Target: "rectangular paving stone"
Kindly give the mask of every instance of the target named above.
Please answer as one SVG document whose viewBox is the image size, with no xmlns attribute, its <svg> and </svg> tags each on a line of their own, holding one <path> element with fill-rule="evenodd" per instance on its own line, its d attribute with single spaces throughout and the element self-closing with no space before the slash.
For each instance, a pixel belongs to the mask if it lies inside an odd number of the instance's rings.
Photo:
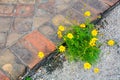
<svg viewBox="0 0 120 80">
<path fill-rule="evenodd" d="M 34 5 L 32 4 L 18 4 L 16 7 L 15 12 L 15 16 L 24 17 L 28 17 L 33 16 L 34 12 Z"/>
<path fill-rule="evenodd" d="M 43 11 L 48 13 L 52 15 L 55 14 L 55 0 L 44 0 L 46 1 L 42 0 L 38 0 L 36 1 L 40 4 L 38 4 L 38 9 L 44 10 Z"/>
<path fill-rule="evenodd" d="M 1 70 L 0 71 L 0 80 L 10 80 L 8 76 Z"/>
<path fill-rule="evenodd" d="M 8 3 L 6 4 L 11 3 L 9 4 L 13 3 L 17 3 L 17 0 L 0 0 L 0 3 Z"/>
<path fill-rule="evenodd" d="M 28 32 L 31 31 L 32 27 L 32 20 L 33 22 L 32 18 L 15 18 L 14 24 L 12 28 L 12 31 L 18 33 L 19 34 L 23 34 Z"/>
<path fill-rule="evenodd" d="M 30 67 L 28 68 L 33 68 L 40 60 L 37 56 L 37 54 L 35 53 L 34 54 L 29 50 L 22 45 L 24 43 L 28 44 L 27 43 L 27 42 L 23 40 L 21 40 L 18 42 L 10 48 L 12 52 L 14 52 L 26 65 Z M 33 47 L 32 51 L 34 49 Z M 34 50 L 35 51 L 36 53 L 36 50 Z"/>
<path fill-rule="evenodd" d="M 7 33 L 0 33 L 0 47 L 1 49 L 5 48 L 6 41 L 7 35 Z"/>
<path fill-rule="evenodd" d="M 13 16 L 14 10 L 14 5 L 6 5 L 0 4 L 0 16 Z"/>
<path fill-rule="evenodd" d="M 2 53 L 0 53 L 0 68 L 3 70 L 7 73 L 8 73 L 11 80 L 18 80 L 18 77 L 24 73 L 25 67 L 19 59 L 8 49 Z M 3 78 L 3 80 L 4 80 L 4 79 Z"/>
<path fill-rule="evenodd" d="M 48 39 L 39 32 L 40 31 L 34 30 L 33 32 L 24 37 L 24 41 L 25 40 L 31 44 L 38 52 L 41 51 L 45 53 L 47 54 L 45 55 L 47 55 L 53 51 L 55 50 L 55 45 Z M 29 45 L 23 44 L 27 47 Z M 31 48 L 30 50 L 32 51 Z M 29 48 L 28 47 L 28 49 L 29 49 Z"/>
<path fill-rule="evenodd" d="M 18 0 L 19 3 L 26 4 L 35 4 L 35 0 Z"/>
<path fill-rule="evenodd" d="M 57 27 L 55 26 L 54 26 L 48 22 L 48 23 L 45 24 L 39 27 L 39 32 L 40 32 L 46 37 L 53 42 L 55 43 L 53 44 L 55 44 L 58 45 L 56 44 L 60 41 L 59 40 L 55 31 L 57 31 Z"/>
<path fill-rule="evenodd" d="M 99 1 L 103 2 L 109 6 L 110 6 L 114 5 L 117 1 L 120 1 L 118 0 L 101 0 Z"/>
<path fill-rule="evenodd" d="M 67 19 L 72 23 L 74 23 L 76 24 L 84 21 L 83 15 L 78 11 L 72 8 L 71 9 L 67 9 L 67 10 L 62 12 L 63 16 Z M 75 23 L 75 22 L 76 22 L 77 23 Z"/>
<path fill-rule="evenodd" d="M 46 15 L 47 16 L 42 16 L 44 17 L 40 16 L 42 17 L 36 16 L 34 17 L 33 22 L 33 26 L 35 29 L 39 27 L 50 20 L 50 17 Z"/>
<path fill-rule="evenodd" d="M 7 47 L 12 46 L 16 41 L 17 43 L 17 41 L 22 35 L 15 32 L 9 32 L 8 36 L 7 37 L 6 45 Z"/>
<path fill-rule="evenodd" d="M 12 18 L 1 18 L 0 16 L 0 32 L 8 32 L 10 28 L 12 22 Z"/>
<path fill-rule="evenodd" d="M 38 56 L 38 52 L 42 51 L 43 52 L 45 53 L 45 56 L 49 55 L 51 52 L 55 50 L 55 45 L 50 41 L 42 35 L 37 31 L 34 31 L 32 32 L 21 39 L 21 40 L 11 47 L 11 50 L 19 57 L 23 60 L 23 62 L 29 66 L 29 68 L 33 68 L 36 64 L 40 62 L 42 59 L 41 60 Z"/>
<path fill-rule="evenodd" d="M 89 6 L 99 11 L 100 12 L 102 12 L 109 8 L 109 6 L 101 1 L 99 0 L 91 0 L 93 1 L 87 0 L 83 0 L 83 1 L 87 8 L 87 6 Z"/>
<path fill-rule="evenodd" d="M 52 18 L 52 24 L 57 27 L 60 25 L 72 25 L 72 23 L 62 15 L 59 14 L 55 16 Z"/>
</svg>

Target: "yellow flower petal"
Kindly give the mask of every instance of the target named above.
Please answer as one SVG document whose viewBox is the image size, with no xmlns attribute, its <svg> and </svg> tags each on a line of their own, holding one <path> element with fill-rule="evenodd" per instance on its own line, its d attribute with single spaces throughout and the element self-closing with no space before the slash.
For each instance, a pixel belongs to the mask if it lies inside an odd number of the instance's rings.
<svg viewBox="0 0 120 80">
<path fill-rule="evenodd" d="M 65 30 L 65 27 L 60 25 L 58 29 L 58 30 L 63 31 Z"/>
<path fill-rule="evenodd" d="M 61 45 L 59 48 L 60 53 L 61 52 L 65 52 L 66 47 L 65 49 L 65 47 Z"/>
<path fill-rule="evenodd" d="M 85 28 L 87 26 L 83 23 L 81 24 L 80 25 L 81 28 Z"/>
<path fill-rule="evenodd" d="M 99 68 L 94 68 L 94 73 L 99 73 L 100 72 Z"/>
<path fill-rule="evenodd" d="M 72 39 L 73 37 L 72 33 L 68 33 L 67 36 L 69 39 Z"/>
<path fill-rule="evenodd" d="M 43 52 L 39 52 L 38 55 L 38 57 L 42 59 L 43 57 L 44 59 L 44 53 Z"/>
<path fill-rule="evenodd" d="M 88 71 L 91 67 L 91 64 L 87 62 L 85 63 L 84 64 L 84 69 L 87 70 L 88 68 Z"/>
<path fill-rule="evenodd" d="M 110 40 L 107 42 L 109 46 L 113 46 L 115 43 L 115 41 L 114 40 Z"/>
<path fill-rule="evenodd" d="M 96 41 L 99 39 L 95 38 L 92 38 L 89 43 L 89 45 L 93 47 L 94 46 L 96 46 Z"/>
<path fill-rule="evenodd" d="M 62 32 L 58 30 L 57 34 L 58 36 L 58 38 L 62 38 L 63 37 Z"/>
<path fill-rule="evenodd" d="M 85 17 L 87 17 L 91 16 L 91 12 L 90 11 L 86 11 L 84 14 Z"/>
</svg>

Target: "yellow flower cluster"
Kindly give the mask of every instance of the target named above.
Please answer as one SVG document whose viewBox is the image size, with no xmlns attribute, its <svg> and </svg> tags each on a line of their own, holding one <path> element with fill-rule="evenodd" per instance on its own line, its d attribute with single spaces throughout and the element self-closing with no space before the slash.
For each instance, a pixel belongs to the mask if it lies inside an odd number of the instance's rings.
<svg viewBox="0 0 120 80">
<path fill-rule="evenodd" d="M 95 38 L 92 38 L 89 43 L 89 45 L 93 47 L 94 46 L 96 46 L 96 41 L 99 39 Z"/>
<path fill-rule="evenodd" d="M 93 36 L 97 36 L 98 32 L 99 31 L 95 29 L 94 30 L 93 29 L 91 33 L 92 35 Z"/>
<path fill-rule="evenodd" d="M 62 32 L 63 31 L 65 30 L 65 27 L 60 25 L 58 28 L 58 33 L 57 31 L 58 38 L 62 38 L 63 37 Z"/>
<path fill-rule="evenodd" d="M 66 46 L 65 48 L 62 44 L 59 48 L 60 53 L 61 52 L 65 52 L 66 48 Z"/>
<path fill-rule="evenodd" d="M 91 67 L 92 67 L 90 63 L 86 62 L 85 64 L 84 62 L 84 69 L 87 70 L 91 69 Z M 99 68 L 94 68 L 93 72 L 94 70 L 94 73 L 99 73 L 100 72 Z"/>
</svg>

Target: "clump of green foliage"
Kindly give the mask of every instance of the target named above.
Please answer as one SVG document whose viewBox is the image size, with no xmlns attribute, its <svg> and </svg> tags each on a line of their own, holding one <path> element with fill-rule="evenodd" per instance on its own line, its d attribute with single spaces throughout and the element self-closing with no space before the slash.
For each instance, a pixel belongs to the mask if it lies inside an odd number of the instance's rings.
<svg viewBox="0 0 120 80">
<path fill-rule="evenodd" d="M 61 40 L 62 38 L 63 43 L 67 44 L 65 46 L 61 45 L 59 47 L 59 51 L 61 52 L 65 52 L 66 58 L 70 61 L 81 61 L 81 60 L 85 62 L 91 63 L 92 64 L 96 62 L 99 57 L 100 52 L 100 48 L 98 47 L 100 47 L 99 42 L 97 36 L 98 38 L 98 31 L 99 30 L 95 29 L 94 24 L 90 23 L 90 21 L 87 17 L 86 19 L 87 20 L 83 23 L 79 25 L 74 25 L 70 26 L 70 29 L 68 29 L 64 26 L 59 26 L 59 29 L 58 30 L 60 34 L 58 34 L 58 38 L 60 35 Z M 61 34 L 60 32 L 61 30 Z M 64 29 L 66 30 L 63 30 Z"/>
</svg>

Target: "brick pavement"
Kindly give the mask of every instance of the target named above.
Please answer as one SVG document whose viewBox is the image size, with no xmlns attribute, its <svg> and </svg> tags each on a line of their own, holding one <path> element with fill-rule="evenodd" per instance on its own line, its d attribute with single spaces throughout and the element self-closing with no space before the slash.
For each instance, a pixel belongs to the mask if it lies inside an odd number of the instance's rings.
<svg viewBox="0 0 120 80">
<path fill-rule="evenodd" d="M 56 31 L 58 26 L 60 25 L 64 25 L 68 26 L 75 23 L 79 23 L 84 21 L 83 14 L 84 10 L 90 10 L 92 14 L 91 20 L 96 19 L 98 15 L 107 9 L 114 4 L 119 0 L 70 0 L 0 0 L 0 80 L 18 80 L 20 76 L 24 73 L 26 67 L 28 67 L 31 69 L 38 63 L 43 59 L 38 58 L 38 52 L 41 51 L 45 53 L 45 57 L 46 57 L 57 48 L 55 47 L 59 41 L 57 38 Z"/>
</svg>

